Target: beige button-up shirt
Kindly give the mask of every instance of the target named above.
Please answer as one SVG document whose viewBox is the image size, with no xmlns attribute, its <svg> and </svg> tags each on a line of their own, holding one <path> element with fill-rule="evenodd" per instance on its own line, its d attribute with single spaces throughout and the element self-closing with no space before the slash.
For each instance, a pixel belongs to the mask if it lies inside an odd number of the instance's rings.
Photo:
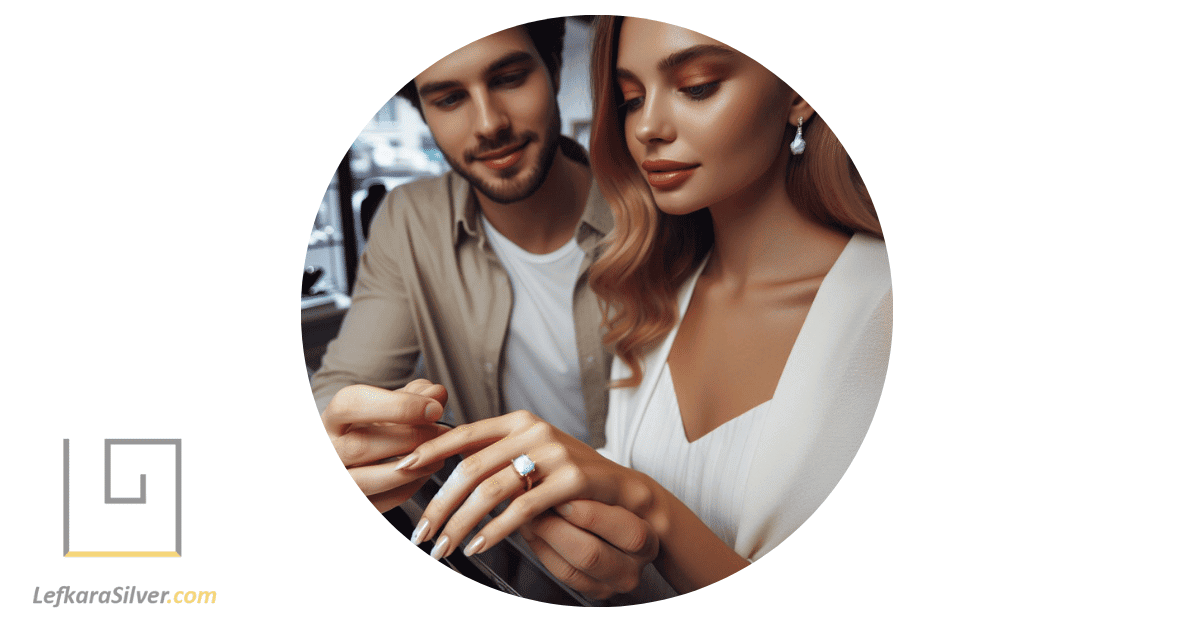
<svg viewBox="0 0 1200 628">
<path fill-rule="evenodd" d="M 367 384 L 393 390 L 412 380 L 419 358 L 423 358 L 426 377 L 447 387 L 449 418 L 456 423 L 475 421 L 520 408 L 504 408 L 501 381 L 503 351 L 514 299 L 509 278 L 489 243 L 479 218 L 479 208 L 468 182 L 453 171 L 441 177 L 413 182 L 389 192 L 371 227 L 371 239 L 360 261 L 351 307 L 311 383 L 318 408 L 322 412 L 337 391 L 350 384 Z M 593 182 L 582 218 L 576 230 L 576 239 L 586 256 L 577 276 L 573 298 L 576 342 L 589 430 L 589 445 L 603 447 L 608 395 L 606 386 L 612 357 L 601 345 L 599 302 L 588 286 L 588 270 L 600 253 L 598 245 L 613 226 L 609 208 Z"/>
</svg>

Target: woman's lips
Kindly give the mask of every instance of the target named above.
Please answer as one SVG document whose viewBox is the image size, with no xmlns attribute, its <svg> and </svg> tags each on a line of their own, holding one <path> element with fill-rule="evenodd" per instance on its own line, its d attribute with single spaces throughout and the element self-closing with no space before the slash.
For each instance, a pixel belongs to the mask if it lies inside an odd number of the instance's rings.
<svg viewBox="0 0 1200 628">
<path fill-rule="evenodd" d="M 649 160 L 642 162 L 641 166 L 647 173 L 647 181 L 652 187 L 662 190 L 672 189 L 681 185 L 692 175 L 700 164 L 690 164 L 666 160 Z"/>
<path fill-rule="evenodd" d="M 525 148 L 528 146 L 528 141 L 515 147 L 511 147 L 476 156 L 475 160 L 481 162 L 490 169 L 497 170 L 502 170 L 510 167 L 516 163 L 522 156 Z"/>
</svg>

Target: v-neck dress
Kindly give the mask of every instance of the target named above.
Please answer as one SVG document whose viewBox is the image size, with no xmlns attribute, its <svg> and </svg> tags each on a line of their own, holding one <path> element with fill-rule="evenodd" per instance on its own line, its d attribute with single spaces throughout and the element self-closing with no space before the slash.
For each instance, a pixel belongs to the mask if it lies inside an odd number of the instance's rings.
<svg viewBox="0 0 1200 628">
<path fill-rule="evenodd" d="M 632 467 L 648 474 L 662 485 L 673 487 L 672 493 L 693 511 L 728 545 L 732 546 L 736 539 L 738 513 L 741 509 L 752 456 L 743 453 L 755 451 L 762 434 L 771 401 L 767 401 L 728 421 L 693 442 L 688 442 L 669 366 L 664 367 L 661 381 L 650 397 L 646 413 L 663 420 L 644 421 L 632 443 Z"/>
<path fill-rule="evenodd" d="M 619 463 L 650 475 L 691 509 L 739 555 L 754 561 L 779 544 L 811 515 L 839 481 L 862 442 L 880 397 L 890 351 L 892 290 L 886 250 L 882 240 L 858 233 L 850 240 L 821 285 L 789 355 L 772 399 L 729 421 L 691 443 L 687 441 L 667 361 L 679 324 L 644 360 L 644 379 L 639 387 L 613 389 L 610 394 L 606 447 L 600 453 Z M 681 286 L 678 303 L 679 319 L 683 318 L 702 267 Z M 619 359 L 613 363 L 613 379 L 628 378 L 629 368 Z"/>
</svg>

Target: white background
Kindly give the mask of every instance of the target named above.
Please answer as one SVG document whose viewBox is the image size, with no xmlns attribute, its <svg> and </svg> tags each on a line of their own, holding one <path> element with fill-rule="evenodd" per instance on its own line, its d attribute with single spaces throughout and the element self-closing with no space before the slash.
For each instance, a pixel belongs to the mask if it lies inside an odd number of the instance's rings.
<svg viewBox="0 0 1200 628">
<path fill-rule="evenodd" d="M 689 2 L 528 3 L 392 2 L 210 2 L 22 3 L 6 10 L 0 29 L 3 64 L 4 300 L 4 521 L 2 615 L 21 624 L 257 622 L 275 617 L 297 625 L 424 624 L 524 625 L 694 620 L 734 626 L 792 618 L 810 625 L 1195 625 L 1197 580 L 1196 319 L 1196 20 L 1183 3 L 959 2 L 739 2 L 708 8 Z M 422 558 L 357 493 L 324 436 L 306 386 L 296 293 L 310 225 L 326 185 L 348 144 L 391 92 L 441 55 L 501 27 L 557 13 L 635 13 L 691 27 L 751 54 L 799 89 L 835 128 L 868 182 L 888 237 L 896 295 L 894 350 L 882 404 L 858 458 L 829 500 L 795 536 L 752 568 L 694 595 L 639 608 L 583 611 L 532 604 L 480 588 Z M 183 438 L 184 556 L 178 559 L 66 559 L 61 557 L 61 439 Z M 30 603 L 34 588 L 216 589 L 217 605 L 48 608 Z M 147 158 L 147 145 L 182 145 L 170 158 Z"/>
</svg>

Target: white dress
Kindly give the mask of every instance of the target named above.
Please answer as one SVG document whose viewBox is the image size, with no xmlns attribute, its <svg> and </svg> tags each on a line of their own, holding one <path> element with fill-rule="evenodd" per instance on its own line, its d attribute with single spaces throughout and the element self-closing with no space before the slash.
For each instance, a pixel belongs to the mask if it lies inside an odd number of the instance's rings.
<svg viewBox="0 0 1200 628">
<path fill-rule="evenodd" d="M 880 397 L 890 351 L 892 291 L 885 244 L 875 237 L 858 234 L 852 238 L 824 279 L 792 349 L 771 400 L 726 423 L 692 443 L 687 443 L 666 361 L 679 325 L 644 359 L 645 373 L 641 386 L 611 390 L 606 431 L 607 444 L 601 453 L 619 463 L 646 473 L 679 498 L 740 555 L 754 561 L 781 542 L 813 513 L 841 478 L 863 440 Z M 702 267 L 682 287 L 678 298 L 681 321 Z M 628 378 L 629 368 L 620 360 L 613 360 L 613 379 Z"/>
</svg>

